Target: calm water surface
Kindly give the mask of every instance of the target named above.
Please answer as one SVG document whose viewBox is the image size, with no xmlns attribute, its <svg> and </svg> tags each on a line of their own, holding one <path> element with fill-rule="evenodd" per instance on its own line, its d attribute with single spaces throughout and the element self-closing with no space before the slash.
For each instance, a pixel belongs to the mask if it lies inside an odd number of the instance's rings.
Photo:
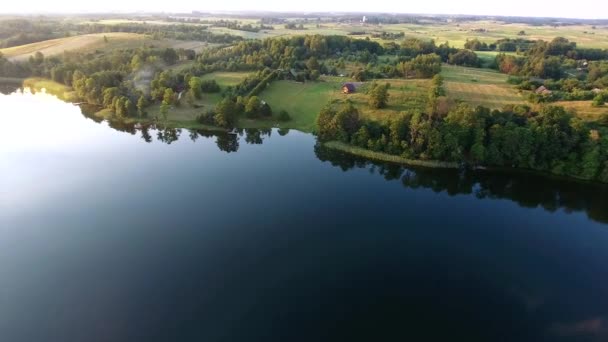
<svg viewBox="0 0 608 342">
<path fill-rule="evenodd" d="M 236 135 L 218 135 L 193 131 L 142 129 L 88 119 L 81 109 L 43 94 L 16 94 L 0 96 L 0 341 L 21 342 L 44 341 L 432 341 L 608 341 L 608 190 L 601 186 L 552 179 L 524 173 L 484 173 L 415 169 L 370 163 L 317 147 L 313 136 L 295 131 L 243 131 Z"/>
</svg>

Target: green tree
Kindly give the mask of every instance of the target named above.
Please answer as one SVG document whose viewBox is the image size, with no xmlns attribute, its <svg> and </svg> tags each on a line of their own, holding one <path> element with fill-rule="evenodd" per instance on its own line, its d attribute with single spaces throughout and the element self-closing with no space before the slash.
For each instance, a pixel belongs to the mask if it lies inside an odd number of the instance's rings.
<svg viewBox="0 0 608 342">
<path fill-rule="evenodd" d="M 164 92 L 162 102 L 164 102 L 168 104 L 169 105 L 173 104 L 175 100 L 175 95 L 174 91 L 170 88 L 168 88 L 164 90 Z"/>
<path fill-rule="evenodd" d="M 140 96 L 137 103 L 137 107 L 138 115 L 141 117 L 145 117 L 146 115 L 145 108 L 147 107 L 147 103 L 146 99 L 143 95 L 141 96 Z"/>
<path fill-rule="evenodd" d="M 320 65 L 316 57 L 312 56 L 314 57 L 309 58 L 307 62 L 306 63 L 307 68 L 311 71 L 319 71 L 320 67 Z"/>
<path fill-rule="evenodd" d="M 217 125 L 221 127 L 227 127 L 225 128 L 233 127 L 236 121 L 237 115 L 237 110 L 235 102 L 228 98 L 224 98 L 216 107 L 214 119 Z"/>
<path fill-rule="evenodd" d="M 262 101 L 256 96 L 251 96 L 253 97 L 250 97 L 245 106 L 245 113 L 248 117 L 252 117 L 252 118 L 260 115 L 262 113 L 260 113 L 262 105 Z"/>
<path fill-rule="evenodd" d="M 201 99 L 202 95 L 202 79 L 198 77 L 191 77 L 188 84 L 189 86 L 191 95 L 196 99 Z"/>
<path fill-rule="evenodd" d="M 376 83 L 372 83 L 370 90 L 368 91 L 369 99 L 369 105 L 373 108 L 379 109 L 386 107 L 388 103 L 389 97 L 388 89 L 390 88 L 389 82 L 384 85 L 380 85 Z"/>
<path fill-rule="evenodd" d="M 167 102 L 163 100 L 160 107 L 160 113 L 163 121 L 165 124 L 168 120 L 168 114 L 170 106 L 171 105 Z"/>
</svg>

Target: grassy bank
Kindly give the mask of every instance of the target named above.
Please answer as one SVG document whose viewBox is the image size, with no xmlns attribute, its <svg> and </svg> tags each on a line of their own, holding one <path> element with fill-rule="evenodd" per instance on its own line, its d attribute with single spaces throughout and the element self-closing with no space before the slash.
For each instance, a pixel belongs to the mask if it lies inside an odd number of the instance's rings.
<svg viewBox="0 0 608 342">
<path fill-rule="evenodd" d="M 373 160 L 401 164 L 406 165 L 435 168 L 449 168 L 454 169 L 459 167 L 459 163 L 427 160 L 414 160 L 401 157 L 380 152 L 377 152 L 362 148 L 336 141 L 332 141 L 322 144 L 326 147 L 361 157 Z"/>
<path fill-rule="evenodd" d="M 76 96 L 72 88 L 70 87 L 48 79 L 40 78 L 28 78 L 23 81 L 23 87 L 31 88 L 35 91 L 46 91 L 46 93 L 56 96 L 60 99 L 67 102 L 72 102 L 76 101 Z"/>
<path fill-rule="evenodd" d="M 200 129 L 208 131 L 221 132 L 225 132 L 228 130 L 221 127 L 203 124 L 193 120 L 167 120 L 167 122 L 163 122 L 155 116 L 148 116 L 144 117 L 129 117 L 121 119 L 124 123 L 131 124 L 139 123 L 144 124 L 157 124 L 164 127 L 173 128 L 195 129 Z M 93 114 L 94 116 L 108 120 L 113 120 L 114 113 L 111 110 L 103 109 Z"/>
</svg>

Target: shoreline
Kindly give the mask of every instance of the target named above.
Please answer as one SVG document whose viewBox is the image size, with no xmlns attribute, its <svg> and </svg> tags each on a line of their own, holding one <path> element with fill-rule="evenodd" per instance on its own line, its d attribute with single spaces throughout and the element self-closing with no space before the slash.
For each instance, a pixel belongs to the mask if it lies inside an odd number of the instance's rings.
<svg viewBox="0 0 608 342">
<path fill-rule="evenodd" d="M 460 169 L 460 164 L 455 162 L 445 162 L 433 160 L 423 160 L 409 159 L 394 155 L 391 155 L 386 153 L 373 151 L 366 149 L 354 146 L 338 141 L 331 141 L 322 143 L 326 147 L 353 155 L 373 160 L 394 163 L 413 166 L 432 168 L 455 169 Z"/>
<path fill-rule="evenodd" d="M 461 164 L 453 162 L 445 162 L 433 160 L 421 160 L 409 159 L 381 152 L 377 152 L 354 146 L 338 141 L 329 141 L 321 144 L 325 147 L 359 157 L 374 161 L 385 162 L 408 166 L 442 169 L 460 169 Z M 474 171 L 501 172 L 512 172 L 532 174 L 562 181 L 567 181 L 579 183 L 593 184 L 601 186 L 608 186 L 608 183 L 571 176 L 560 175 L 538 170 L 510 167 L 482 166 L 469 168 Z"/>
</svg>

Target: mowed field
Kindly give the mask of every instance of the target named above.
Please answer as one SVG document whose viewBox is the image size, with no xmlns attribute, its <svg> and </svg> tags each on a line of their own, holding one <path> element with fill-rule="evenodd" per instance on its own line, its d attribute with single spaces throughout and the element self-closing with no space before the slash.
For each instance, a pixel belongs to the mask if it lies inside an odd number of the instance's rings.
<svg viewBox="0 0 608 342">
<path fill-rule="evenodd" d="M 28 58 L 37 52 L 41 52 L 46 56 L 50 56 L 60 54 L 66 51 L 70 51 L 77 50 L 86 52 L 101 49 L 113 49 L 140 46 L 147 42 L 152 42 L 153 40 L 147 36 L 133 33 L 116 33 L 89 34 L 43 41 L 4 49 L 0 49 L 0 52 L 12 60 L 23 60 Z M 105 42 L 104 37 L 107 37 L 108 43 Z"/>
<path fill-rule="evenodd" d="M 217 46 L 217 44 L 211 44 L 203 42 L 194 41 L 162 40 L 154 40 L 149 36 L 135 33 L 114 32 L 110 33 L 105 33 L 81 35 L 50 40 L 8 48 L 0 49 L 0 52 L 8 58 L 15 61 L 24 61 L 37 52 L 41 52 L 46 56 L 51 56 L 61 54 L 65 51 L 93 52 L 98 50 L 107 51 L 118 49 L 136 48 L 144 46 L 169 47 L 177 48 L 192 49 L 199 52 L 206 48 Z"/>
<path fill-rule="evenodd" d="M 340 91 L 341 83 L 331 80 L 316 82 L 297 83 L 293 81 L 282 80 L 271 83 L 258 97 L 267 102 L 271 107 L 275 115 L 284 110 L 289 113 L 291 120 L 284 123 L 280 123 L 280 127 L 295 128 L 303 131 L 310 132 L 314 130 L 316 117 L 320 111 L 330 100 L 343 97 Z"/>
<path fill-rule="evenodd" d="M 453 99 L 463 101 L 475 106 L 480 105 L 494 109 L 500 109 L 509 104 L 521 104 L 525 102 L 524 97 L 511 85 L 506 82 L 507 76 L 496 71 L 485 69 L 469 68 L 443 65 L 441 75 L 444 77 L 447 96 Z"/>
<path fill-rule="evenodd" d="M 561 101 L 554 104 L 557 105 L 562 106 L 569 110 L 573 112 L 580 118 L 584 120 L 590 121 L 594 121 L 598 119 L 603 115 L 608 113 L 608 106 L 593 107 L 591 101 Z"/>
</svg>

